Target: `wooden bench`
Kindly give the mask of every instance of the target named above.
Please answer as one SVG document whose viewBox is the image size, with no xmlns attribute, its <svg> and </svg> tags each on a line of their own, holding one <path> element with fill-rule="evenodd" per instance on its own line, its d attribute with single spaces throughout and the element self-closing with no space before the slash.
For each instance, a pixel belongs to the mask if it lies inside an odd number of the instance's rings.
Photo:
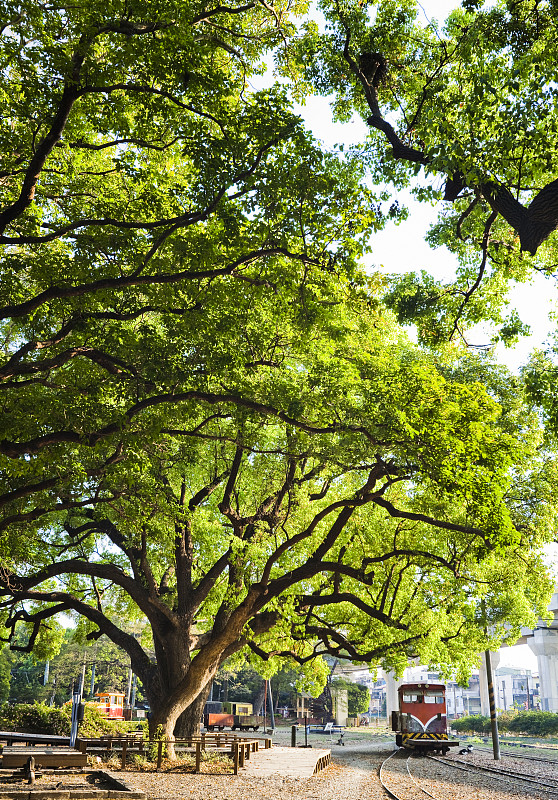
<svg viewBox="0 0 558 800">
<path fill-rule="evenodd" d="M 9 769 L 25 767 L 30 757 L 34 757 L 36 767 L 47 768 L 58 768 L 83 767 L 87 765 L 87 756 L 85 752 L 68 747 L 54 746 L 50 747 L 32 746 L 4 746 L 2 750 L 2 769 Z"/>
<path fill-rule="evenodd" d="M 202 752 L 209 750 L 220 752 L 234 760 L 235 775 L 251 754 L 258 751 L 262 741 L 266 749 L 273 747 L 271 737 L 258 736 L 243 737 L 231 732 L 202 732 L 186 738 L 178 739 L 173 741 L 175 753 L 188 752 L 195 754 L 196 762 L 196 772 L 200 771 Z M 77 743 L 84 753 L 115 752 L 120 755 L 122 767 L 125 767 L 128 754 L 132 752 L 146 752 L 149 748 L 156 747 L 157 757 L 157 769 L 161 769 L 164 749 L 169 741 L 159 740 L 151 742 L 144 740 L 141 734 L 123 737 L 111 736 L 96 738 L 79 738 Z M 38 755 L 36 761 L 44 766 Z M 24 748 L 15 748 L 20 751 Z"/>
</svg>

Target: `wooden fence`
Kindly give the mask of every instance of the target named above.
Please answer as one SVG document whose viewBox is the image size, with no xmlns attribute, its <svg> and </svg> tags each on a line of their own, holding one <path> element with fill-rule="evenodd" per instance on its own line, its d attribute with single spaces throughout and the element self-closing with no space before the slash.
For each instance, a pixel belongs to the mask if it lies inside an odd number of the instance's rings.
<svg viewBox="0 0 558 800">
<path fill-rule="evenodd" d="M 261 743 L 267 749 L 273 745 L 270 737 L 242 737 L 233 733 L 225 732 L 208 733 L 204 732 L 185 738 L 172 740 L 175 752 L 190 752 L 195 753 L 195 771 L 199 774 L 202 757 L 202 752 L 209 750 L 223 753 L 233 760 L 234 774 L 238 774 L 238 769 L 243 767 L 251 754 L 258 751 Z M 157 747 L 157 770 L 161 769 L 164 753 L 171 741 L 161 739 L 150 742 L 139 736 L 121 737 L 102 737 L 98 739 L 81 739 L 75 744 L 90 753 L 101 750 L 119 752 L 121 759 L 121 767 L 125 768 L 128 756 L 131 752 L 144 753 Z"/>
</svg>

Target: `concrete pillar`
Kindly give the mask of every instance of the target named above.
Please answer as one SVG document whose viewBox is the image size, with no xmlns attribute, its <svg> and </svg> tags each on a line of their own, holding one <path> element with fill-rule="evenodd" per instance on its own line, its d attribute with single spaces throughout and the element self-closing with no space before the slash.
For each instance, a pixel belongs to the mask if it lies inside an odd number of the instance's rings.
<svg viewBox="0 0 558 800">
<path fill-rule="evenodd" d="M 338 688 L 334 685 L 330 687 L 333 705 L 333 712 L 336 725 L 340 725 L 344 727 L 347 725 L 348 711 L 348 690 L 346 689 Z"/>
<path fill-rule="evenodd" d="M 529 647 L 537 657 L 540 685 L 540 702 L 542 711 L 558 712 L 558 593 L 554 593 L 549 607 L 550 619 L 540 621 L 533 631 L 533 636 L 527 640 Z"/>
<path fill-rule="evenodd" d="M 388 721 L 388 725 L 391 724 L 391 715 L 392 711 L 397 711 L 399 708 L 398 697 L 398 688 L 405 680 L 397 679 L 393 673 L 385 672 L 386 688 L 386 713 Z"/>
<path fill-rule="evenodd" d="M 490 716 L 490 711 L 488 693 L 488 685 L 486 671 L 485 656 L 483 652 L 479 664 L 479 686 L 480 692 L 481 714 L 485 716 Z M 499 652 L 491 652 L 491 662 L 493 671 L 495 671 L 500 661 L 500 656 Z"/>
</svg>

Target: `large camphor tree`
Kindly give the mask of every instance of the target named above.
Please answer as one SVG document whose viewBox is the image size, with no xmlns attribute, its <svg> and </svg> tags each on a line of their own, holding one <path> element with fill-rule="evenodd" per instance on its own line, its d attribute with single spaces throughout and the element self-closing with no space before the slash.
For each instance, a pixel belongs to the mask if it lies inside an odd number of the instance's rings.
<svg viewBox="0 0 558 800">
<path fill-rule="evenodd" d="M 380 201 L 367 186 L 361 152 L 343 156 L 322 152 L 292 112 L 284 83 L 256 93 L 250 87 L 261 58 L 275 50 L 301 92 L 296 56 L 302 46 L 288 17 L 303 8 L 256 2 L 239 6 L 119 1 L 72 4 L 5 3 L 0 48 L 3 69 L 0 169 L 2 380 L 0 592 L 5 638 L 30 649 L 51 637 L 59 613 L 79 617 L 90 640 L 104 634 L 128 653 L 152 708 L 151 729 L 169 736 L 193 727 L 215 672 L 225 659 L 241 652 L 271 670 L 284 658 L 312 667 L 317 683 L 323 675 L 319 654 L 334 653 L 399 669 L 408 657 L 465 670 L 487 643 L 487 622 L 494 641 L 541 613 L 550 587 L 537 548 L 552 535 L 554 465 L 518 380 L 453 348 L 434 355 L 412 345 L 379 300 L 383 280 L 365 276 L 358 264 L 384 220 Z M 132 619 L 146 624 L 143 639 L 128 632 Z"/>
</svg>

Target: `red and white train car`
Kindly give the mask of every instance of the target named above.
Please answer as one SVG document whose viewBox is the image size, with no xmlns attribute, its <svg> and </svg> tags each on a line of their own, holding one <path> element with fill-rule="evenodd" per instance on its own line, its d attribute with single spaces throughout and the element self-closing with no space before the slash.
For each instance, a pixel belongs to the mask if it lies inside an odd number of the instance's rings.
<svg viewBox="0 0 558 800">
<path fill-rule="evenodd" d="M 450 740 L 448 735 L 446 702 L 445 697 L 445 685 L 429 683 L 410 683 L 401 685 L 398 690 L 398 711 L 392 712 L 392 728 L 396 733 L 396 742 L 397 746 L 409 748 L 422 752 L 439 752 L 445 755 L 451 747 L 458 746 L 460 742 Z"/>
<path fill-rule="evenodd" d="M 123 719 L 124 715 L 124 700 L 125 696 L 123 693 L 115 692 L 102 692 L 95 695 L 100 699 L 93 704 L 109 719 Z"/>
</svg>

